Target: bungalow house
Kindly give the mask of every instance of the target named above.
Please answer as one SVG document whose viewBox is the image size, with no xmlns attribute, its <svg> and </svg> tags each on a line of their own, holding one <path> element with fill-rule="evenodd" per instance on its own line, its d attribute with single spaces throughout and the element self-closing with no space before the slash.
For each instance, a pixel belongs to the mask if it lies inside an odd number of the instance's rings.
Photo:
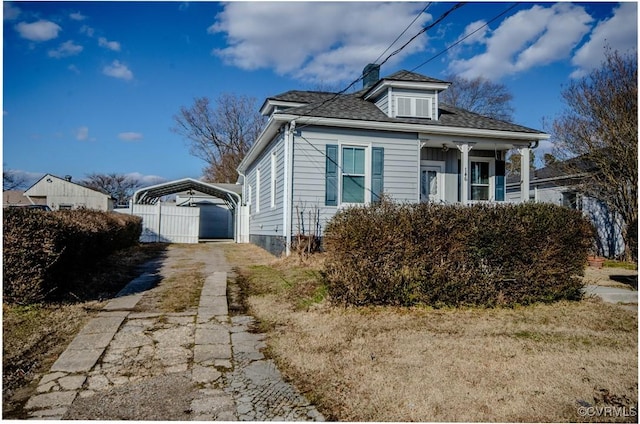
<svg viewBox="0 0 640 424">
<path fill-rule="evenodd" d="M 438 95 L 450 86 L 448 82 L 406 71 L 400 71 L 384 78 L 379 79 L 379 67 L 368 65 L 363 76 L 363 90 L 348 94 L 308 91 L 290 91 L 265 99 L 260 112 L 269 118 L 265 127 L 238 167 L 243 182 L 243 198 L 249 214 L 248 240 L 276 254 L 289 253 L 293 236 L 302 230 L 298 213 L 313 211 L 314 222 L 304 224 L 323 229 L 330 218 L 341 208 L 373 202 L 383 193 L 400 202 L 436 202 L 470 204 L 476 202 L 502 202 L 506 200 L 505 155 L 509 149 L 519 149 L 523 157 L 522 164 L 529 164 L 530 150 L 549 135 L 534 129 L 493 119 L 442 103 Z M 522 202 L 529 199 L 529 169 L 525 167 L 521 171 Z"/>
<path fill-rule="evenodd" d="M 583 157 L 577 157 L 566 161 L 557 162 L 543 168 L 535 170 L 531 178 L 529 195 L 531 201 L 549 203 L 558 205 L 581 211 L 594 225 L 596 232 L 596 250 L 598 255 L 613 258 L 620 256 L 626 251 L 621 228 L 622 222 L 611 212 L 606 204 L 600 200 L 583 194 L 580 189 L 585 177 L 595 171 L 595 166 Z M 507 200 L 513 200 L 520 199 L 522 194 L 518 178 L 508 178 L 507 185 Z"/>
<path fill-rule="evenodd" d="M 109 195 L 86 187 L 71 181 L 71 177 L 60 178 L 51 174 L 46 174 L 33 185 L 24 192 L 24 196 L 33 204 L 44 204 L 49 206 L 52 210 L 69 209 L 91 209 L 105 211 L 112 211 L 114 206 L 114 199 Z"/>
</svg>

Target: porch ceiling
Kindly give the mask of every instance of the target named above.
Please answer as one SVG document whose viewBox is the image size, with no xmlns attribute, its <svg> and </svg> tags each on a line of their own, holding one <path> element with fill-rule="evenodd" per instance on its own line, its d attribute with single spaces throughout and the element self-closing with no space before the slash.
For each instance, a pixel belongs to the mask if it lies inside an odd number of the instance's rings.
<svg viewBox="0 0 640 424">
<path fill-rule="evenodd" d="M 230 208 L 234 209 L 240 202 L 241 185 L 232 184 L 213 184 L 200 181 L 190 178 L 171 181 L 143 188 L 136 191 L 133 196 L 133 204 L 156 204 L 161 197 L 189 190 L 193 190 L 222 199 Z"/>
<path fill-rule="evenodd" d="M 502 151 L 521 148 L 525 147 L 529 147 L 530 143 L 524 143 L 521 141 L 501 140 L 481 141 L 468 142 L 451 140 L 453 141 L 431 140 L 422 140 L 421 148 L 431 148 L 442 149 L 446 151 L 452 149 L 456 150 L 458 146 L 467 143 L 472 149 L 481 150 L 495 150 Z"/>
</svg>

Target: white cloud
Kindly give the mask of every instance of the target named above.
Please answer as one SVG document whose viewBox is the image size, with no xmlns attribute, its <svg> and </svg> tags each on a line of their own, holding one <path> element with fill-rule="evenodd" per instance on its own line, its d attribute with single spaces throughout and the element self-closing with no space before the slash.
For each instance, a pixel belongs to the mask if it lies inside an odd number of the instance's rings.
<svg viewBox="0 0 640 424">
<path fill-rule="evenodd" d="M 74 43 L 74 42 L 70 40 L 61 44 L 57 49 L 53 50 L 49 50 L 48 55 L 50 57 L 56 58 L 60 58 L 72 56 L 79 54 L 83 49 L 83 47 Z"/>
<path fill-rule="evenodd" d="M 75 136 L 76 140 L 81 141 L 85 141 L 89 140 L 89 131 L 88 127 L 84 126 L 80 127 L 75 130 Z"/>
<path fill-rule="evenodd" d="M 116 78 L 122 79 L 128 81 L 133 79 L 133 74 L 126 65 L 122 63 L 117 60 L 113 60 L 112 64 L 108 65 L 103 68 L 103 74 Z"/>
<path fill-rule="evenodd" d="M 80 71 L 76 65 L 72 64 L 68 66 L 67 69 L 77 74 L 80 74 Z"/>
<path fill-rule="evenodd" d="M 463 45 L 468 44 L 481 43 L 481 44 L 486 42 L 486 37 L 489 30 L 489 26 L 484 26 L 488 23 L 484 20 L 478 20 L 467 25 L 463 34 L 459 37 L 457 41 L 464 39 L 461 44 Z"/>
<path fill-rule="evenodd" d="M 124 141 L 138 141 L 143 139 L 143 135 L 142 133 L 134 132 L 123 132 L 118 134 L 118 138 Z"/>
<path fill-rule="evenodd" d="M 62 30 L 61 27 L 53 22 L 45 20 L 41 20 L 31 23 L 21 22 L 16 25 L 15 28 L 22 37 L 29 40 L 38 42 L 51 40 L 58 36 L 58 32 Z"/>
<path fill-rule="evenodd" d="M 72 20 L 81 21 L 86 19 L 87 17 L 79 12 L 74 12 L 73 14 L 72 12 L 69 16 Z"/>
<path fill-rule="evenodd" d="M 115 51 L 120 51 L 121 47 L 119 42 L 115 41 L 109 41 L 104 37 L 100 37 L 98 40 L 99 46 Z"/>
<path fill-rule="evenodd" d="M 80 33 L 85 34 L 90 37 L 93 37 L 95 32 L 95 30 L 91 27 L 87 25 L 83 25 L 80 29 Z"/>
<path fill-rule="evenodd" d="M 8 2 L 3 2 L 3 20 L 15 20 L 19 16 L 21 12 L 19 8 L 15 7 L 12 3 Z"/>
<path fill-rule="evenodd" d="M 496 30 L 486 32 L 484 38 L 475 41 L 486 45 L 486 51 L 468 59 L 453 60 L 448 67 L 450 71 L 466 78 L 482 77 L 495 80 L 503 76 L 527 70 L 533 67 L 543 65 L 566 58 L 589 30 L 589 25 L 593 19 L 582 7 L 566 3 L 559 3 L 547 8 L 537 5 L 529 9 L 520 11 L 504 20 Z"/>
<path fill-rule="evenodd" d="M 287 75 L 307 81 L 334 83 L 357 77 L 366 64 L 375 60 L 414 18 L 425 5 L 418 3 L 401 2 L 383 3 L 365 3 L 355 2 L 335 3 L 313 2 L 232 2 L 224 5 L 224 10 L 217 15 L 215 23 L 208 28 L 209 33 L 222 33 L 226 35 L 227 47 L 212 51 L 226 63 L 247 70 L 270 68 L 280 75 Z M 426 35 L 421 35 L 389 62 L 396 62 L 411 54 L 424 49 L 428 39 Z M 422 14 L 400 40 L 387 54 L 405 42 L 431 19 L 430 14 Z"/>
<path fill-rule="evenodd" d="M 144 175 L 138 172 L 127 173 L 125 177 L 129 177 L 130 179 L 139 181 L 142 187 L 146 187 L 157 184 L 163 183 L 168 181 L 166 178 L 155 175 Z"/>
<path fill-rule="evenodd" d="M 581 77 L 591 70 L 599 66 L 604 59 L 605 47 L 607 46 L 622 53 L 625 53 L 630 50 L 637 49 L 637 24 L 638 20 L 636 3 L 622 3 L 614 12 L 613 16 L 609 19 L 599 22 L 591 34 L 589 40 L 577 51 L 572 60 L 572 64 L 578 68 L 570 75 L 573 77 Z"/>
</svg>

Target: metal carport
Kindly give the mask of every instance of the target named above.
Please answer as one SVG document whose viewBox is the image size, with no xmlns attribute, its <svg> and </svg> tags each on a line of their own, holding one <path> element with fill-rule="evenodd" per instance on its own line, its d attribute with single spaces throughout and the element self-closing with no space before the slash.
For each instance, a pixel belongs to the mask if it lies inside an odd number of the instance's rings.
<svg viewBox="0 0 640 424">
<path fill-rule="evenodd" d="M 191 190 L 222 199 L 229 209 L 233 217 L 234 225 L 234 240 L 241 243 L 241 229 L 244 225 L 241 221 L 241 214 L 242 207 L 241 198 L 242 186 L 238 184 L 217 184 L 209 183 L 190 178 L 179 179 L 139 189 L 134 194 L 131 201 L 131 213 L 135 214 L 136 205 L 160 205 L 160 201 L 163 197 L 174 194 Z"/>
</svg>

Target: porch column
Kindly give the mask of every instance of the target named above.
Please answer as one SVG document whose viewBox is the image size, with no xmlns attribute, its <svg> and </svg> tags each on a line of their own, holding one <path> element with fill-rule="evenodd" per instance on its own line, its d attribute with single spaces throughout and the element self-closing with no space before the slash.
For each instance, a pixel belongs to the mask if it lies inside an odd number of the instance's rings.
<svg viewBox="0 0 640 424">
<path fill-rule="evenodd" d="M 530 159 L 530 147 L 524 147 L 519 149 L 521 156 L 521 168 L 520 172 L 521 178 L 521 202 L 528 202 L 530 199 L 530 165 L 529 167 Z"/>
<path fill-rule="evenodd" d="M 461 178 L 461 182 L 460 186 L 461 194 L 460 198 L 463 205 L 468 204 L 469 198 L 469 152 L 472 147 L 469 143 L 458 143 L 457 146 L 458 149 L 461 153 L 461 169 L 459 170 Z"/>
</svg>

